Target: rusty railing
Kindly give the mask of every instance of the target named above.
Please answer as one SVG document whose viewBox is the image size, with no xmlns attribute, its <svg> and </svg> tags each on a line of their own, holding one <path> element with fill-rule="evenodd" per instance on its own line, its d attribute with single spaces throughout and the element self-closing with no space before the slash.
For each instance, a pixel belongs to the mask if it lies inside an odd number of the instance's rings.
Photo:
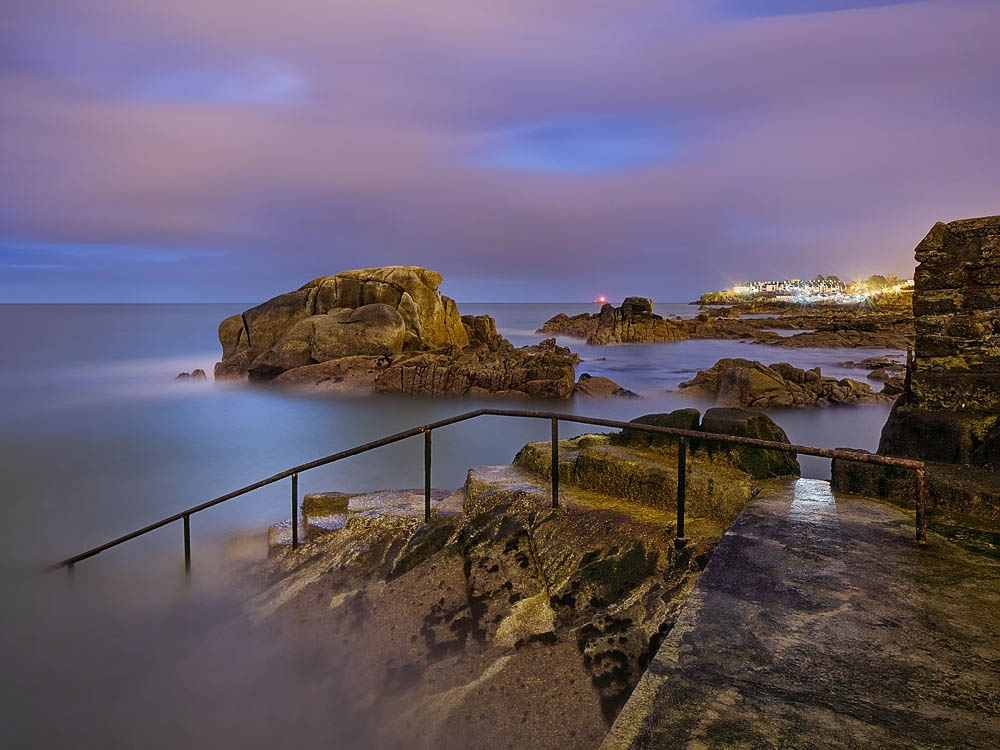
<svg viewBox="0 0 1000 750">
<path fill-rule="evenodd" d="M 75 564 L 121 544 L 178 521 L 182 521 L 185 569 L 189 571 L 191 566 L 191 543 L 190 518 L 199 512 L 285 479 L 291 478 L 291 520 L 292 548 L 298 548 L 298 477 L 301 473 L 413 437 L 424 435 L 424 520 L 429 521 L 431 512 L 432 431 L 483 416 L 493 416 L 551 420 L 551 503 L 553 508 L 559 508 L 559 460 L 558 456 L 559 422 L 632 430 L 676 437 L 678 441 L 677 470 L 677 507 L 676 544 L 681 547 L 687 542 L 684 533 L 686 491 L 686 462 L 689 440 L 706 441 L 761 448 L 804 455 L 881 465 L 913 470 L 915 474 L 916 541 L 921 544 L 926 543 L 926 511 L 927 497 L 924 462 L 847 450 L 837 450 L 768 441 L 758 439 L 552 412 L 493 409 L 486 408 L 473 411 L 413 428 L 293 467 L 251 484 L 177 513 L 52 565 L 49 569 L 73 568 Z"/>
</svg>

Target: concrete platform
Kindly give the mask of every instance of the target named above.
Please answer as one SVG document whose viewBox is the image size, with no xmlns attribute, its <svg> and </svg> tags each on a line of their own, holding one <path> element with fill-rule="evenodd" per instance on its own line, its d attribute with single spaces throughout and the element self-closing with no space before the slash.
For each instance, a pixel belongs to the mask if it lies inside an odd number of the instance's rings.
<svg viewBox="0 0 1000 750">
<path fill-rule="evenodd" d="M 974 554 L 930 533 L 927 547 L 914 545 L 912 515 L 888 505 L 857 497 L 832 495 L 828 483 L 815 480 L 772 483 L 747 507 L 723 538 L 677 620 L 601 747 L 606 749 L 635 748 L 779 747 L 783 748 L 928 747 L 1000 747 L 1000 559 Z"/>
</svg>

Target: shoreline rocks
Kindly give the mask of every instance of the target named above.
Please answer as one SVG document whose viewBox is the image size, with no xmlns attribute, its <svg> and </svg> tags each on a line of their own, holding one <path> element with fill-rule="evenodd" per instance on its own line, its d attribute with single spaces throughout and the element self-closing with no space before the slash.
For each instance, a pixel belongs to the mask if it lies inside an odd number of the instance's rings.
<svg viewBox="0 0 1000 750">
<path fill-rule="evenodd" d="M 679 388 L 711 400 L 718 406 L 746 407 L 763 409 L 770 408 L 801 408 L 847 404 L 887 402 L 894 398 L 895 382 L 890 387 L 890 392 L 875 392 L 869 384 L 849 379 L 824 378 L 819 367 L 804 371 L 785 362 L 769 365 L 744 359 L 723 358 L 709 369 L 700 371 L 693 379 L 679 384 Z"/>
<path fill-rule="evenodd" d="M 687 545 L 676 545 L 676 445 L 635 444 L 626 436 L 584 435 L 559 442 L 560 507 L 551 507 L 549 443 L 524 445 L 513 465 L 474 467 L 456 492 L 432 491 L 430 522 L 423 522 L 423 490 L 378 491 L 364 494 L 316 493 L 303 497 L 300 546 L 293 550 L 287 524 L 271 527 L 269 558 L 254 571 L 266 588 L 247 603 L 246 613 L 275 636 L 294 641 L 333 645 L 339 673 L 352 674 L 358 700 L 330 706 L 346 721 L 366 728 L 364 747 L 458 747 L 467 745 L 470 728 L 486 739 L 482 745 L 552 748 L 598 745 L 674 621 L 721 535 L 758 489 L 757 477 L 798 474 L 798 464 L 738 466 L 730 453 L 692 450 L 688 478 Z M 784 436 L 765 415 L 744 411 L 734 416 L 710 409 L 704 420 L 723 431 L 750 429 L 754 437 Z M 642 417 L 690 423 L 691 414 Z M 553 723 L 553 711 L 566 718 Z"/>
<path fill-rule="evenodd" d="M 537 332 L 582 339 L 591 345 L 630 343 L 672 343 L 689 339 L 715 339 L 748 340 L 755 343 L 788 348 L 877 348 L 906 349 L 913 341 L 912 315 L 895 307 L 884 309 L 853 306 L 823 307 L 806 307 L 784 303 L 766 312 L 776 312 L 778 317 L 749 319 L 738 317 L 750 311 L 739 307 L 705 309 L 693 318 L 665 318 L 654 313 L 651 298 L 629 297 L 618 308 L 606 303 L 597 314 L 585 313 L 573 316 L 561 313 L 549 319 Z M 783 337 L 772 329 L 802 331 Z"/>
</svg>

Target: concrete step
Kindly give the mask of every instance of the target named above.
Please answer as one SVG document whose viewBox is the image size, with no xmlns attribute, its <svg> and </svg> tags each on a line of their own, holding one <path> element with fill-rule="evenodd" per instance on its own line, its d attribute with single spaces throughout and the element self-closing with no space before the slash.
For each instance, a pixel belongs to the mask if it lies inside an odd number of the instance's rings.
<svg viewBox="0 0 1000 750">
<path fill-rule="evenodd" d="M 664 641 L 615 722 L 601 748 L 720 747 L 854 748 L 859 747 L 1000 747 L 1000 682 L 997 678 L 995 655 L 1000 649 L 1000 560 L 968 551 L 931 532 L 924 548 L 913 542 L 913 514 L 888 504 L 855 496 L 832 493 L 827 482 L 805 479 L 767 485 L 727 531 Z"/>
</svg>

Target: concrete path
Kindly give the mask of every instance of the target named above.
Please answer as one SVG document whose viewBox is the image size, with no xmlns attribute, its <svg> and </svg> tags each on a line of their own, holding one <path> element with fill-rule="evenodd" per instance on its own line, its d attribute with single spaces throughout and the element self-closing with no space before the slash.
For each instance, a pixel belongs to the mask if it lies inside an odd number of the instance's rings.
<svg viewBox="0 0 1000 750">
<path fill-rule="evenodd" d="M 772 484 L 743 512 L 720 543 L 678 619 L 601 747 L 610 750 L 625 748 L 1000 747 L 1000 560 L 974 555 L 930 533 L 927 547 L 914 545 L 912 515 L 875 501 L 831 495 L 828 482 L 800 480 Z"/>
</svg>

